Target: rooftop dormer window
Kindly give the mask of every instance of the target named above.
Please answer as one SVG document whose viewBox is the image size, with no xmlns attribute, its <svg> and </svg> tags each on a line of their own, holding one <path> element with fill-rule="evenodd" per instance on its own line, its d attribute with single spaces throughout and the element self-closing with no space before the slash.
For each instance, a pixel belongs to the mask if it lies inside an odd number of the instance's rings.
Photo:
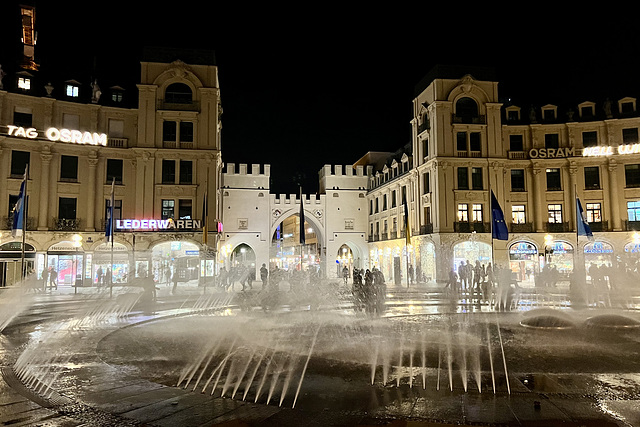
<svg viewBox="0 0 640 427">
<path fill-rule="evenodd" d="M 25 91 L 29 91 L 31 88 L 31 79 L 27 77 L 18 77 L 18 81 L 17 84 L 18 88 Z"/>
<path fill-rule="evenodd" d="M 75 82 L 67 82 L 65 85 L 65 93 L 67 97 L 75 98 L 79 97 L 79 84 Z"/>
</svg>

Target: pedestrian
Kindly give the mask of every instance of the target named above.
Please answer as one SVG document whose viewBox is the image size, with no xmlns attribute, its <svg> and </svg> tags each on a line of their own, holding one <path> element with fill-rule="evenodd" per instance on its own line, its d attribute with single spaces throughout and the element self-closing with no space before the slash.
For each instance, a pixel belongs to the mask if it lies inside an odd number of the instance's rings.
<svg viewBox="0 0 640 427">
<path fill-rule="evenodd" d="M 346 286 L 348 279 L 349 275 L 349 271 L 347 267 L 348 266 L 344 266 L 342 270 L 342 274 L 344 283 Z"/>
<path fill-rule="evenodd" d="M 375 308 L 376 314 L 381 315 L 385 312 L 386 292 L 386 284 L 382 273 L 379 269 L 375 268 L 373 270 L 373 279 L 375 295 Z"/>
<path fill-rule="evenodd" d="M 267 268 L 265 263 L 263 263 L 260 269 L 260 274 L 262 285 L 262 289 L 264 290 L 268 280 L 269 272 Z"/>
<path fill-rule="evenodd" d="M 364 276 L 364 287 L 363 289 L 365 305 L 365 309 L 366 313 L 371 314 L 374 312 L 375 300 L 376 296 L 375 293 L 375 289 L 373 285 L 373 275 L 370 270 L 367 269 Z"/>
<path fill-rule="evenodd" d="M 46 289 L 48 281 L 49 275 L 49 271 L 46 269 L 44 269 L 42 273 L 42 277 L 41 277 L 43 285 L 43 289 Z"/>
<path fill-rule="evenodd" d="M 414 269 L 412 264 L 410 264 L 408 268 L 408 279 L 410 284 L 414 282 Z"/>
<path fill-rule="evenodd" d="M 97 286 L 101 286 L 102 284 L 103 275 L 103 271 L 101 266 L 99 266 L 99 267 L 96 274 L 97 278 Z"/>
<path fill-rule="evenodd" d="M 360 270 L 354 268 L 353 275 L 353 280 L 352 293 L 354 300 L 354 311 L 359 312 L 363 310 L 365 306 L 363 282 L 362 281 L 363 278 Z"/>
<path fill-rule="evenodd" d="M 56 269 L 52 267 L 51 270 L 49 277 L 49 287 L 51 288 L 55 287 L 56 290 L 57 288 L 57 273 Z"/>
</svg>

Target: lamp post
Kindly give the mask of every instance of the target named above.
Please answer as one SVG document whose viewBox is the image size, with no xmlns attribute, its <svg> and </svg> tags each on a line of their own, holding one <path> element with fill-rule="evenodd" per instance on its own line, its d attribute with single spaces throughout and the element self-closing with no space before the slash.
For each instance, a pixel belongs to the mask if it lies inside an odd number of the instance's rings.
<svg viewBox="0 0 640 427">
<path fill-rule="evenodd" d="M 74 289 L 74 294 L 77 294 L 78 282 L 78 250 L 82 245 L 82 240 L 83 240 L 82 236 L 78 234 L 74 234 L 72 237 L 73 242 L 73 246 L 76 248 L 75 263 L 74 282 L 75 280 Z M 80 276 L 82 279 L 82 272 L 80 272 L 81 276 Z"/>
</svg>

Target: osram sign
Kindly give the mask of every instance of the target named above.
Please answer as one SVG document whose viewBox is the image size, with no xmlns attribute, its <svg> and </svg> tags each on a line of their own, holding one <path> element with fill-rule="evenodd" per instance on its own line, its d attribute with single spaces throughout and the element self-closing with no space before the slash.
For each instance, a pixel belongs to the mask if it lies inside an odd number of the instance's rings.
<svg viewBox="0 0 640 427">
<path fill-rule="evenodd" d="M 79 144 L 98 145 L 107 146 L 107 135 L 103 133 L 99 133 L 65 129 L 64 128 L 60 129 L 53 127 L 49 127 L 44 133 L 44 137 L 51 141 L 56 142 L 74 143 Z M 13 125 L 8 125 L 8 136 L 32 139 L 40 138 L 40 132 L 36 129 L 31 127 L 27 128 Z"/>
<path fill-rule="evenodd" d="M 534 148 L 529 151 L 529 158 L 563 158 L 575 156 L 575 148 L 570 147 L 568 148 L 540 148 L 538 149 Z"/>
</svg>

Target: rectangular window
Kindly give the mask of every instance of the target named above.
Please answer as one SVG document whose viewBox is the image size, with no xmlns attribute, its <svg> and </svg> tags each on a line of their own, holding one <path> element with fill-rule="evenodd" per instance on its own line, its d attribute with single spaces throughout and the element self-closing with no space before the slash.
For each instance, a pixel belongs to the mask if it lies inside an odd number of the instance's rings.
<svg viewBox="0 0 640 427">
<path fill-rule="evenodd" d="M 162 184 L 175 184 L 175 176 L 176 160 L 168 160 L 164 159 L 162 162 Z"/>
<path fill-rule="evenodd" d="M 190 199 L 180 199 L 179 202 L 178 213 L 179 219 L 192 219 L 192 200 Z"/>
<path fill-rule="evenodd" d="M 171 199 L 163 199 L 162 202 L 161 219 L 165 220 L 169 219 L 173 219 L 175 215 L 175 201 Z"/>
<path fill-rule="evenodd" d="M 163 124 L 163 141 L 170 142 L 176 142 L 177 136 L 177 126 L 176 122 L 172 121 L 164 121 Z"/>
<path fill-rule="evenodd" d="M 601 203 L 586 203 L 586 215 L 588 223 L 597 223 L 602 222 L 601 209 Z"/>
<path fill-rule="evenodd" d="M 385 195 L 387 194 L 383 195 L 383 205 L 382 210 L 385 211 L 387 210 L 387 195 Z"/>
<path fill-rule="evenodd" d="M 8 217 L 11 218 L 13 217 L 13 211 L 15 206 L 19 199 L 19 195 L 9 195 L 8 212 Z"/>
<path fill-rule="evenodd" d="M 458 206 L 457 212 L 458 222 L 467 222 L 469 221 L 468 210 L 468 205 L 463 203 L 459 203 Z"/>
<path fill-rule="evenodd" d="M 31 86 L 31 80 L 30 78 L 20 77 L 18 79 L 18 88 L 24 90 L 30 90 Z"/>
<path fill-rule="evenodd" d="M 596 146 L 598 145 L 597 132 L 595 131 L 591 131 L 587 132 L 582 132 L 582 137 L 583 147 L 589 147 Z"/>
<path fill-rule="evenodd" d="M 458 185 L 458 189 L 467 190 L 469 189 L 468 176 L 468 168 L 464 167 L 459 167 L 457 170 Z"/>
<path fill-rule="evenodd" d="M 193 142 L 193 123 L 191 122 L 180 122 L 180 141 L 183 142 Z"/>
<path fill-rule="evenodd" d="M 481 204 L 473 204 L 472 207 L 472 220 L 475 222 L 482 222 L 483 220 L 483 205 Z"/>
<path fill-rule="evenodd" d="M 626 187 L 640 187 L 640 164 L 634 164 L 630 165 L 625 165 L 625 177 Z"/>
<path fill-rule="evenodd" d="M 373 210 L 373 200 L 370 200 L 369 213 L 370 215 L 374 213 Z"/>
<path fill-rule="evenodd" d="M 511 192 L 520 192 L 525 191 L 525 169 L 511 169 Z"/>
<path fill-rule="evenodd" d="M 114 221 L 117 220 L 121 220 L 122 218 L 122 200 L 115 200 L 114 198 L 114 204 L 113 217 Z M 104 213 L 105 225 L 108 218 L 108 216 L 107 211 L 108 213 L 110 203 L 110 199 L 106 199 L 108 200 L 105 200 L 105 209 Z M 115 223 L 114 226 L 115 228 Z"/>
<path fill-rule="evenodd" d="M 428 194 L 430 191 L 430 176 L 429 172 L 427 172 L 423 174 L 423 194 Z"/>
<path fill-rule="evenodd" d="M 107 159 L 106 174 L 106 178 L 107 184 L 111 184 L 114 179 L 116 184 L 122 184 L 123 180 L 123 159 Z"/>
<path fill-rule="evenodd" d="M 192 176 L 193 178 L 192 171 L 192 161 L 180 160 L 180 176 L 179 183 L 185 185 L 192 184 Z"/>
<path fill-rule="evenodd" d="M 639 142 L 638 132 L 638 128 L 629 128 L 625 129 L 622 129 L 623 143 L 626 144 L 634 144 Z"/>
<path fill-rule="evenodd" d="M 379 211 L 379 198 L 376 197 L 375 202 L 375 213 L 378 213 Z"/>
<path fill-rule="evenodd" d="M 458 132 L 457 135 L 457 151 L 467 151 L 467 136 L 466 132 Z"/>
<path fill-rule="evenodd" d="M 520 151 L 518 152 L 524 151 L 523 135 L 510 135 L 509 137 L 510 151 Z"/>
<path fill-rule="evenodd" d="M 481 150 L 481 133 L 477 132 L 471 132 L 469 135 L 469 143 L 470 151 L 475 152 L 480 152 Z"/>
<path fill-rule="evenodd" d="M 79 87 L 74 85 L 68 84 L 66 86 L 66 96 L 70 97 L 74 97 L 74 98 L 79 96 Z"/>
<path fill-rule="evenodd" d="M 77 198 L 73 198 L 59 197 L 59 202 L 58 219 L 76 219 Z"/>
<path fill-rule="evenodd" d="M 599 169 L 598 165 L 593 167 L 585 167 L 584 170 L 585 185 L 585 189 L 600 189 L 600 180 Z"/>
<path fill-rule="evenodd" d="M 396 199 L 397 200 L 396 194 L 396 190 L 393 190 L 391 194 L 391 208 L 395 208 L 397 205 Z"/>
<path fill-rule="evenodd" d="M 472 189 L 477 190 L 482 190 L 483 188 L 483 172 L 482 168 L 472 168 Z"/>
<path fill-rule="evenodd" d="M 430 139 L 426 138 L 422 141 L 423 143 L 423 157 L 426 158 L 428 157 L 429 153 L 429 140 Z"/>
<path fill-rule="evenodd" d="M 560 204 L 551 204 L 549 205 L 548 206 L 548 222 L 551 223 L 562 223 L 562 205 Z"/>
<path fill-rule="evenodd" d="M 559 135 L 557 134 L 545 134 L 545 148 L 553 148 L 555 149 L 559 148 Z"/>
<path fill-rule="evenodd" d="M 70 181 L 74 182 L 77 181 L 78 163 L 78 156 L 73 156 L 61 155 L 60 172 L 60 177 L 61 181 Z"/>
<path fill-rule="evenodd" d="M 108 133 L 109 137 L 114 138 L 120 138 L 124 137 L 124 120 L 109 119 L 108 126 Z"/>
<path fill-rule="evenodd" d="M 525 224 L 526 222 L 526 217 L 525 206 L 523 205 L 513 205 L 512 208 L 512 223 L 517 224 Z"/>
<path fill-rule="evenodd" d="M 627 207 L 628 221 L 637 222 L 635 221 L 640 221 L 640 201 L 631 201 L 627 202 Z"/>
<path fill-rule="evenodd" d="M 561 182 L 560 169 L 556 168 L 546 168 L 547 187 L 547 191 L 556 191 L 561 190 Z"/>
<path fill-rule="evenodd" d="M 11 157 L 11 176 L 17 177 L 20 176 L 20 177 L 24 175 L 26 167 L 30 162 L 30 152 L 20 151 L 16 150 L 12 150 Z"/>
<path fill-rule="evenodd" d="M 15 111 L 14 114 L 13 120 L 13 124 L 16 126 L 23 127 L 25 128 L 32 127 L 32 115 L 31 113 L 21 112 Z"/>
</svg>

